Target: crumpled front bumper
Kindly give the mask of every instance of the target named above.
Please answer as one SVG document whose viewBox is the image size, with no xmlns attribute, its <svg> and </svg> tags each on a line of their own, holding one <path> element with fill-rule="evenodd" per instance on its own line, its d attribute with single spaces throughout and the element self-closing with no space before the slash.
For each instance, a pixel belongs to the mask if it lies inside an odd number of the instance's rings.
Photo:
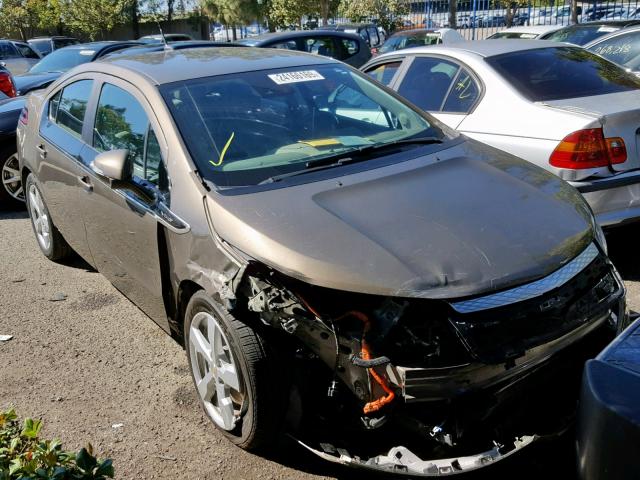
<svg viewBox="0 0 640 480">
<path fill-rule="evenodd" d="M 453 475 L 470 472 L 496 463 L 510 456 L 533 443 L 541 437 L 533 435 L 516 438 L 510 448 L 499 445 L 495 445 L 492 449 L 474 455 L 432 460 L 423 460 L 406 447 L 400 446 L 391 448 L 387 454 L 364 459 L 350 455 L 348 451 L 325 443 L 321 445 L 322 450 L 315 449 L 297 439 L 299 444 L 320 457 L 331 462 L 361 469 L 417 477 L 433 477 Z"/>
</svg>

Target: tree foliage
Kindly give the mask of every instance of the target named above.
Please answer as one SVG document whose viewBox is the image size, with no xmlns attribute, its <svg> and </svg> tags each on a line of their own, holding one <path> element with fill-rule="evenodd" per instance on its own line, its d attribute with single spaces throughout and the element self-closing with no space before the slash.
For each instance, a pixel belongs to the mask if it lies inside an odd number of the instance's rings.
<svg viewBox="0 0 640 480">
<path fill-rule="evenodd" d="M 342 2 L 339 10 L 341 14 L 353 21 L 361 21 L 373 17 L 378 19 L 378 23 L 388 32 L 392 30 L 397 20 L 398 16 L 408 13 L 408 3 L 403 0 L 347 0 Z"/>
</svg>

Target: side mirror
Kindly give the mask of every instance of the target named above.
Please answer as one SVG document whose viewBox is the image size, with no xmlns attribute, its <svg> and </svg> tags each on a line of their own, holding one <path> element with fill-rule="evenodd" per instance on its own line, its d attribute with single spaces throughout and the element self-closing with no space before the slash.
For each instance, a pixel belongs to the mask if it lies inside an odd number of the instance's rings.
<svg viewBox="0 0 640 480">
<path fill-rule="evenodd" d="M 92 170 L 101 176 L 114 180 L 127 180 L 129 176 L 125 169 L 129 155 L 129 151 L 126 149 L 120 149 L 103 152 L 97 155 L 91 164 Z"/>
</svg>

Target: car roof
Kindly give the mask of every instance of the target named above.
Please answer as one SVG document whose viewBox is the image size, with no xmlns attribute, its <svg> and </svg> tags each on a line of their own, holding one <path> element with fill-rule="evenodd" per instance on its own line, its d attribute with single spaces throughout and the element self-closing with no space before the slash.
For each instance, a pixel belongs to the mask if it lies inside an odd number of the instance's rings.
<svg viewBox="0 0 640 480">
<path fill-rule="evenodd" d="M 66 51 L 74 49 L 75 50 L 83 50 L 90 49 L 98 51 L 102 50 L 102 49 L 116 45 L 139 45 L 140 43 L 136 41 L 99 41 L 95 42 L 90 42 L 71 45 L 64 47 L 58 50 L 64 50 Z"/>
<path fill-rule="evenodd" d="M 397 32 L 392 35 L 394 37 L 408 36 L 420 33 L 443 33 L 449 30 L 454 30 L 449 28 L 417 28 L 419 29 L 414 29 L 402 30 Z"/>
<path fill-rule="evenodd" d="M 281 49 L 263 49 L 248 47 L 222 47 L 220 48 L 200 48 L 177 50 L 167 50 L 137 54 L 109 56 L 95 62 L 76 67 L 75 72 L 100 70 L 109 73 L 114 69 L 122 74 L 128 71 L 142 75 L 152 82 L 158 85 L 197 78 L 271 69 L 341 63 L 328 57 Z"/>
<path fill-rule="evenodd" d="M 240 45 L 226 42 L 201 40 L 189 40 L 187 41 L 182 41 L 172 42 L 166 46 L 164 43 L 139 43 L 132 46 L 109 54 L 110 55 L 122 55 L 137 54 L 149 52 L 154 52 L 168 50 L 181 50 L 191 48 L 231 47 L 239 47 Z"/>
<path fill-rule="evenodd" d="M 317 35 L 318 33 L 345 38 L 361 38 L 355 34 L 323 28 L 320 28 L 312 30 L 306 30 L 278 32 L 270 32 L 246 38 L 242 40 L 252 43 L 254 42 L 261 43 L 268 40 L 304 37 Z"/>
<path fill-rule="evenodd" d="M 534 25 L 530 26 L 516 26 L 501 30 L 495 33 L 511 32 L 520 33 L 533 33 L 540 34 L 553 31 L 558 30 L 564 26 L 562 25 Z"/>
<path fill-rule="evenodd" d="M 461 42 L 448 45 L 438 45 L 415 47 L 385 54 L 375 59 L 377 59 L 396 54 L 408 54 L 435 53 L 442 50 L 451 51 L 462 51 L 475 54 L 484 57 L 488 57 L 512 52 L 539 49 L 543 48 L 566 47 L 579 48 L 560 42 L 520 39 L 493 39 L 491 40 L 483 40 L 471 42 Z"/>
<path fill-rule="evenodd" d="M 631 26 L 627 28 L 621 29 L 615 31 L 594 39 L 581 47 L 585 48 L 589 48 L 593 45 L 598 44 L 609 39 L 630 33 L 636 32 L 640 31 L 640 23 L 639 25 Z"/>
<path fill-rule="evenodd" d="M 68 36 L 61 35 L 57 35 L 55 36 L 39 36 L 28 39 L 27 42 L 29 41 L 36 40 L 44 40 L 63 39 L 70 39 L 77 40 L 77 38 Z"/>
<path fill-rule="evenodd" d="M 640 20 L 628 20 L 617 20 L 597 21 L 593 21 L 571 25 L 565 27 L 563 28 L 570 29 L 568 28 L 576 29 L 593 27 L 600 26 L 608 26 L 624 28 L 626 26 L 640 24 Z"/>
</svg>

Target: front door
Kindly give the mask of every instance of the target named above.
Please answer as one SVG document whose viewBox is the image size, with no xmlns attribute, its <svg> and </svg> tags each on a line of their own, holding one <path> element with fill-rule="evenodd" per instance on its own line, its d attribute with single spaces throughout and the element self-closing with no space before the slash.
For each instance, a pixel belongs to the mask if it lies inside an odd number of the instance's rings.
<svg viewBox="0 0 640 480">
<path fill-rule="evenodd" d="M 97 268 L 123 293 L 164 329 L 169 330 L 162 294 L 162 286 L 158 243 L 159 227 L 157 218 L 152 211 L 167 187 L 167 178 L 156 128 L 150 123 L 151 110 L 142 106 L 144 100 L 134 87 L 129 84 L 114 79 L 102 84 L 96 108 L 88 121 L 93 123 L 93 132 L 90 144 L 81 154 L 92 189 L 85 192 L 82 202 L 88 242 Z M 97 174 L 90 168 L 91 163 L 100 152 L 125 148 L 129 151 L 128 178 L 121 181 L 112 181 Z"/>
</svg>

